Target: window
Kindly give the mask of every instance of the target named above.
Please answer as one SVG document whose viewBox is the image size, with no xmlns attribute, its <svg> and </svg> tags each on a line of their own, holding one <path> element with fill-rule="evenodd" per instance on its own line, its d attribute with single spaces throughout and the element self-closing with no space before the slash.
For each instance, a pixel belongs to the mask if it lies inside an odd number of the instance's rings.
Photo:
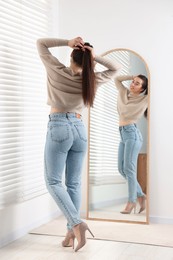
<svg viewBox="0 0 173 260">
<path fill-rule="evenodd" d="M 44 182 L 43 163 L 43 156 L 47 119 L 48 109 L 46 105 L 46 82 L 44 69 L 37 52 L 36 45 L 36 40 L 41 37 L 46 37 L 51 31 L 51 8 L 52 4 L 51 0 L 0 0 L 0 32 L 1 36 L 0 41 L 0 208 L 13 203 L 27 200 L 41 195 L 47 192 Z"/>
<path fill-rule="evenodd" d="M 117 110 L 117 98 L 118 92 L 116 88 L 113 80 L 103 85 L 98 89 L 94 103 L 94 107 L 90 109 L 90 121 L 89 162 L 89 178 L 90 184 L 98 185 L 107 184 L 120 183 L 124 182 L 124 181 L 118 171 L 118 158 L 117 158 L 119 142 L 120 141 L 119 132 L 119 118 Z M 107 54 L 106 56 L 111 59 L 114 59 L 118 62 L 123 65 L 123 69 L 122 74 L 128 74 L 129 68 L 130 57 L 128 51 L 113 51 Z M 96 68 L 100 71 L 106 68 L 97 63 Z"/>
</svg>

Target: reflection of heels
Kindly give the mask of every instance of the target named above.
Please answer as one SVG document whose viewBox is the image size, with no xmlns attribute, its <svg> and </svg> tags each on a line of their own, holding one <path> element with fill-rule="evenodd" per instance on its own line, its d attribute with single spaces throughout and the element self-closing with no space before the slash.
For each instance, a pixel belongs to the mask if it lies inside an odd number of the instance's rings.
<svg viewBox="0 0 173 260">
<path fill-rule="evenodd" d="M 135 215 L 136 207 L 136 203 L 128 202 L 125 209 L 119 213 L 126 214 L 130 214 L 134 208 L 134 213 Z"/>
<path fill-rule="evenodd" d="M 78 244 L 76 248 L 75 247 L 75 252 L 76 252 L 83 247 L 86 243 L 86 240 L 85 233 L 87 229 L 93 237 L 94 237 L 94 236 L 88 226 L 85 222 L 83 222 L 73 227 L 73 229 L 75 236 L 78 241 Z"/>
<path fill-rule="evenodd" d="M 146 199 L 146 195 L 144 194 L 143 196 L 139 197 L 138 196 L 138 201 L 140 205 L 140 209 L 138 213 L 140 213 L 144 211 L 146 207 L 145 203 Z"/>
<path fill-rule="evenodd" d="M 67 233 L 65 238 L 62 242 L 62 246 L 65 247 L 73 247 L 74 250 L 74 242 L 75 236 L 73 231 L 71 230 L 70 229 Z"/>
</svg>

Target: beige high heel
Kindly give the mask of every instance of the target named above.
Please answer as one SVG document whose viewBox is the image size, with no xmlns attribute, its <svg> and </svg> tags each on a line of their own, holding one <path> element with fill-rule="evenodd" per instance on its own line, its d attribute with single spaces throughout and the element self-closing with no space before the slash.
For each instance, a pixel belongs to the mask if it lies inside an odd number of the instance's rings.
<svg viewBox="0 0 173 260">
<path fill-rule="evenodd" d="M 139 214 L 145 210 L 146 206 L 145 201 L 146 203 L 146 195 L 144 194 L 143 196 L 139 197 L 138 196 L 138 201 L 140 205 L 140 208 L 138 214 L 139 212 Z"/>
<path fill-rule="evenodd" d="M 65 238 L 62 242 L 62 246 L 65 247 L 73 247 L 74 250 L 74 244 L 75 236 L 73 230 L 69 230 L 67 233 Z"/>
<path fill-rule="evenodd" d="M 73 227 L 73 231 L 77 240 L 78 240 L 78 244 L 76 248 L 75 247 L 75 252 L 76 252 L 83 247 L 86 243 L 86 240 L 85 233 L 87 229 L 93 237 L 94 237 L 93 233 L 91 231 L 88 226 L 85 222 L 83 222 Z"/>
<path fill-rule="evenodd" d="M 125 209 L 119 213 L 124 214 L 130 214 L 134 208 L 134 215 L 136 211 L 136 203 L 128 202 Z"/>
</svg>

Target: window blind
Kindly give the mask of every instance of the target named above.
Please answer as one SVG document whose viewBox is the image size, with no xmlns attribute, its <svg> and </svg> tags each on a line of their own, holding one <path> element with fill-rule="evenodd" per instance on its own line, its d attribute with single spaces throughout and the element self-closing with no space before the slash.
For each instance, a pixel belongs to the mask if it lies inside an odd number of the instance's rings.
<svg viewBox="0 0 173 260">
<path fill-rule="evenodd" d="M 118 171 L 118 148 L 120 139 L 119 132 L 119 118 L 117 110 L 117 100 L 118 92 L 116 88 L 113 79 L 107 83 L 101 86 L 98 90 L 95 99 L 93 108 L 90 109 L 90 120 L 89 143 L 89 180 L 90 184 L 99 185 L 105 184 L 120 183 L 125 182 L 121 176 Z M 124 50 L 125 51 L 114 51 L 107 54 L 106 56 L 111 59 L 115 60 L 123 66 L 123 71 L 122 69 L 121 74 L 128 74 L 129 62 L 130 57 L 128 52 Z M 105 69 L 102 65 L 98 64 L 96 66 L 96 70 L 100 71 Z"/>
<path fill-rule="evenodd" d="M 48 109 L 46 105 L 46 79 L 44 69 L 38 56 L 36 45 L 36 40 L 41 37 L 46 37 L 51 31 L 51 0 L 29 0 L 0 0 L 0 94 L 0 207 L 34 198 L 47 192 L 44 181 L 43 156 L 47 119 Z"/>
</svg>

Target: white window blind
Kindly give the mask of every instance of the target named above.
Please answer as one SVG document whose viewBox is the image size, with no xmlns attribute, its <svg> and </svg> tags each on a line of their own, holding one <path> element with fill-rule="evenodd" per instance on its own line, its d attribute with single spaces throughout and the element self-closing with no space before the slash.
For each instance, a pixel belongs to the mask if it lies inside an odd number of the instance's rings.
<svg viewBox="0 0 173 260">
<path fill-rule="evenodd" d="M 121 176 L 118 171 L 118 148 L 120 139 L 119 132 L 119 118 L 117 110 L 117 100 L 118 92 L 115 85 L 113 79 L 107 83 L 103 85 L 98 89 L 94 103 L 94 107 L 90 109 L 90 117 L 89 150 L 89 180 L 90 184 L 97 185 L 116 183 L 120 183 L 125 182 Z M 117 51 L 111 52 L 106 55 L 108 58 L 116 60 L 118 63 L 122 64 L 123 68 L 120 74 L 128 74 L 129 62 L 130 57 L 128 52 L 124 50 L 125 51 Z M 105 69 L 102 65 L 96 64 L 96 70 L 100 71 Z"/>
<path fill-rule="evenodd" d="M 41 37 L 46 37 L 51 31 L 51 0 L 0 0 L 0 208 L 10 204 L 27 200 L 43 194 L 47 192 L 44 181 L 43 157 L 47 120 L 46 91 L 46 79 L 44 69 L 39 58 L 36 47 L 36 40 Z"/>
</svg>

